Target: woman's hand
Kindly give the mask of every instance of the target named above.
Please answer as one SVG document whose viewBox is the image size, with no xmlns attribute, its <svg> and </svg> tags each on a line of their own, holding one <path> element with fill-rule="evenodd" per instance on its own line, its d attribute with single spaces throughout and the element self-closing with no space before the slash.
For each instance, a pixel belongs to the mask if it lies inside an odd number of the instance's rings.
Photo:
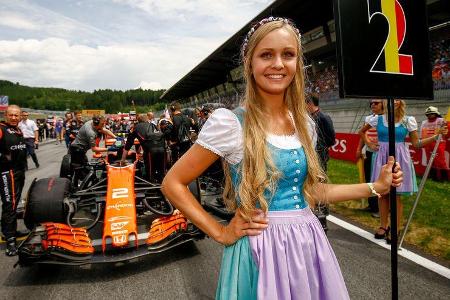
<svg viewBox="0 0 450 300">
<path fill-rule="evenodd" d="M 382 167 L 379 177 L 375 183 L 374 182 L 374 187 L 376 191 L 382 195 L 389 193 L 391 186 L 395 187 L 399 187 L 403 181 L 403 173 L 398 162 L 395 163 L 394 171 L 392 171 L 394 164 L 394 157 L 390 156 L 387 164 Z"/>
<path fill-rule="evenodd" d="M 239 209 L 237 209 L 235 215 L 228 225 L 227 225 L 222 228 L 222 232 L 220 236 L 217 240 L 220 243 L 226 246 L 234 244 L 237 240 L 246 235 L 251 236 L 259 235 L 264 230 L 268 227 L 268 219 L 265 213 L 261 209 L 256 209 L 253 214 L 250 221 L 247 221 L 242 215 Z"/>
<path fill-rule="evenodd" d="M 442 124 L 444 125 L 438 128 L 436 128 L 435 133 L 436 135 L 443 134 L 441 135 L 446 136 L 448 133 L 448 128 L 446 124 Z"/>
<path fill-rule="evenodd" d="M 371 148 L 370 149 L 374 151 L 378 151 L 379 149 L 379 145 L 378 143 L 368 142 L 367 145 L 367 147 Z"/>
</svg>

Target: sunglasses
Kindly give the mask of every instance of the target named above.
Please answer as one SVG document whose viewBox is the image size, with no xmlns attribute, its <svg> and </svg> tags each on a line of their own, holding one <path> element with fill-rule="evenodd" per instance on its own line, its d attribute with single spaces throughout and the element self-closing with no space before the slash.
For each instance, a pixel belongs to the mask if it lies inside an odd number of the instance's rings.
<svg viewBox="0 0 450 300">
<path fill-rule="evenodd" d="M 369 104 L 370 106 L 375 104 L 376 105 L 381 104 L 381 102 L 370 102 Z"/>
</svg>

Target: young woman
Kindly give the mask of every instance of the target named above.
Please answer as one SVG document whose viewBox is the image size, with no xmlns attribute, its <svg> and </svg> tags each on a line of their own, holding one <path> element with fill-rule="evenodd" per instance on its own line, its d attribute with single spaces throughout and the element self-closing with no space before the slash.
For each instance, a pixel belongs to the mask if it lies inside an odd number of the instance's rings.
<svg viewBox="0 0 450 300">
<path fill-rule="evenodd" d="M 394 100 L 395 135 L 396 141 L 396 145 L 395 149 L 396 155 L 396 159 L 399 163 L 404 174 L 404 180 L 402 186 L 397 189 L 397 196 L 396 200 L 397 206 L 397 227 L 400 231 L 403 215 L 403 207 L 400 196 L 403 195 L 410 195 L 416 192 L 418 188 L 413 164 L 410 155 L 408 147 L 405 142 L 405 139 L 408 135 L 412 144 L 415 148 L 420 148 L 436 140 L 440 132 L 441 133 L 447 134 L 447 128 L 440 128 L 436 134 L 427 138 L 419 139 L 417 131 L 418 127 L 415 117 L 406 115 L 406 103 L 402 100 Z M 389 146 L 387 116 L 383 115 L 373 115 L 361 129 L 359 133 L 368 147 L 375 151 L 372 157 L 372 170 L 371 181 L 379 177 L 382 166 L 388 161 Z M 380 226 L 373 236 L 378 239 L 386 239 L 387 243 L 390 243 L 389 210 L 390 205 L 389 200 L 389 195 L 385 195 L 379 199 L 380 219 Z M 365 133 L 372 128 L 376 128 L 378 136 L 378 142 L 374 143 L 368 140 Z M 384 101 L 384 107 L 387 107 L 387 101 Z"/>
<path fill-rule="evenodd" d="M 326 184 L 315 150 L 314 126 L 307 113 L 304 92 L 304 71 L 299 32 L 288 19 L 269 17 L 255 24 L 247 35 L 242 47 L 242 55 L 246 85 L 243 106 L 237 110 L 217 109 L 204 125 L 195 144 L 172 168 L 163 181 L 163 192 L 172 203 L 189 219 L 209 236 L 225 246 L 216 299 L 348 299 L 348 294 L 337 261 L 321 226 L 310 210 L 318 199 L 326 199 L 330 202 L 366 197 L 377 192 L 383 194 L 387 193 L 391 185 L 399 186 L 402 180 L 402 174 L 398 166 L 391 172 L 394 163 L 392 159 L 383 169 L 379 179 L 372 184 L 338 185 Z M 226 179 L 224 199 L 229 208 L 235 210 L 235 215 L 228 225 L 222 225 L 206 212 L 187 189 L 187 185 L 221 156 L 225 160 Z"/>
</svg>

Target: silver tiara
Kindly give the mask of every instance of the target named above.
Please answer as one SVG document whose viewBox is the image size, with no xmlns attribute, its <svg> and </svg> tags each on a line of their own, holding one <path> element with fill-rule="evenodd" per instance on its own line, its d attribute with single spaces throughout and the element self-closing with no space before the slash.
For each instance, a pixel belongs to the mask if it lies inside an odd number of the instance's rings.
<svg viewBox="0 0 450 300">
<path fill-rule="evenodd" d="M 276 21 L 281 21 L 289 25 L 295 30 L 299 37 L 300 39 L 301 35 L 300 32 L 293 22 L 290 20 L 286 18 L 278 17 L 267 17 L 254 24 L 249 31 L 246 36 L 241 47 L 241 54 L 242 58 L 245 57 L 247 50 L 248 43 L 251 37 L 256 30 L 261 26 L 268 23 Z"/>
</svg>

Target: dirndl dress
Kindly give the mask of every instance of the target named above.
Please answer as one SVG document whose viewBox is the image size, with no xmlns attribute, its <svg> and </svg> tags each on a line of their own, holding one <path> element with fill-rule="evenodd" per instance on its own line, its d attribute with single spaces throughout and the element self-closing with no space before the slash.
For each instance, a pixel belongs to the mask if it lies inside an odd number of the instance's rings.
<svg viewBox="0 0 450 300">
<path fill-rule="evenodd" d="M 305 200 L 302 187 L 307 175 L 307 163 L 304 151 L 296 136 L 268 136 L 267 145 L 271 152 L 274 163 L 283 176 L 279 181 L 275 191 L 270 199 L 268 216 L 270 225 L 258 236 L 246 236 L 224 249 L 216 296 L 218 300 L 227 299 L 249 300 L 254 299 L 308 299 L 327 300 L 350 299 L 336 258 L 320 223 L 314 215 Z M 239 166 L 242 159 L 242 138 L 239 120 L 233 112 L 223 109 L 215 111 L 205 124 L 196 143 L 225 158 L 230 164 L 230 173 L 233 184 L 236 188 L 240 181 Z M 224 133 L 217 141 L 217 132 Z M 311 135 L 314 131 L 314 125 L 311 123 Z"/>
<path fill-rule="evenodd" d="M 417 130 L 417 123 L 414 117 L 410 116 L 404 118 L 401 122 L 395 124 L 395 160 L 399 163 L 403 173 L 403 182 L 401 186 L 396 188 L 397 194 L 410 195 L 417 192 L 418 190 L 417 182 L 414 167 L 407 144 L 405 143 L 405 139 L 410 132 Z M 372 157 L 372 170 L 371 181 L 373 182 L 377 180 L 380 174 L 382 166 L 386 164 L 389 156 L 389 140 L 387 124 L 384 115 L 378 115 L 371 118 L 368 123 L 377 130 L 379 149 Z"/>
</svg>

